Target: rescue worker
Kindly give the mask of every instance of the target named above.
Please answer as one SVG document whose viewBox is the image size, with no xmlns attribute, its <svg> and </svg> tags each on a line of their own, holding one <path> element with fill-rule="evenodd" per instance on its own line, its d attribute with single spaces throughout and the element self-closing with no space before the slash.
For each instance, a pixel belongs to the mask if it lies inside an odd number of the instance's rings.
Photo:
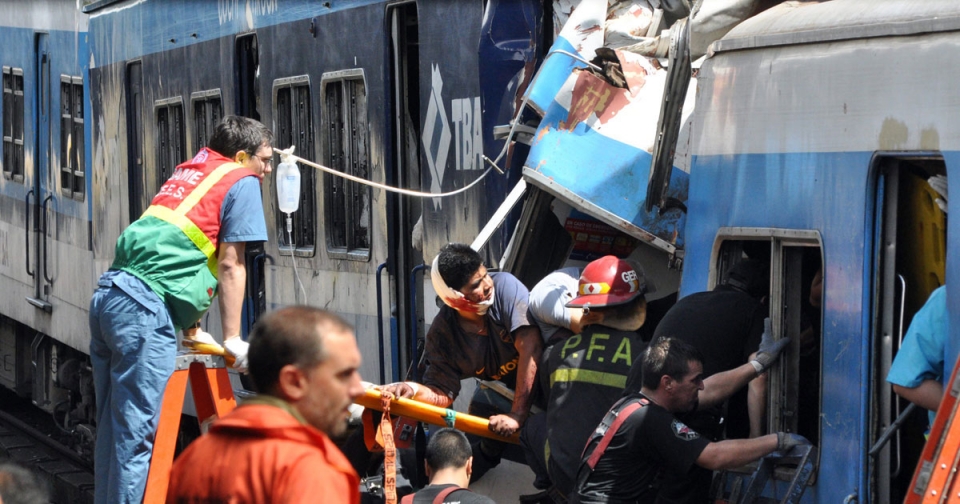
<svg viewBox="0 0 960 504">
<path fill-rule="evenodd" d="M 945 390 L 945 383 L 952 375 L 954 362 L 945 362 L 950 338 L 949 318 L 946 285 L 942 285 L 932 292 L 920 310 L 914 315 L 886 378 L 897 395 L 928 410 L 929 428 L 933 423 Z M 948 196 L 945 175 L 936 175 L 928 180 L 929 185 L 941 196 L 935 200 L 941 210 L 946 214 Z"/>
<path fill-rule="evenodd" d="M 430 438 L 427 444 L 424 463 L 426 474 L 429 479 L 429 485 L 413 494 L 409 494 L 401 500 L 401 504 L 495 504 L 490 498 L 472 492 L 467 488 L 472 474 L 473 457 L 470 442 L 462 432 L 451 428 L 443 428 L 430 434 Z"/>
<path fill-rule="evenodd" d="M 775 341 L 767 336 L 751 362 L 709 378 L 711 383 L 704 383 L 702 357 L 696 348 L 678 339 L 661 338 L 651 343 L 636 366 L 631 371 L 625 396 L 613 406 L 589 438 L 578 470 L 576 490 L 569 501 L 585 503 L 628 502 L 672 502 L 658 495 L 658 484 L 664 474 L 687 474 L 693 466 L 716 470 L 738 467 L 758 459 L 776 450 L 787 452 L 795 446 L 809 443 L 802 436 L 784 432 L 748 439 L 735 439 L 711 442 L 676 418 L 676 413 L 696 410 L 719 402 L 760 374 L 775 361 L 788 338 Z M 629 384 L 642 383 L 639 390 Z"/>
<path fill-rule="evenodd" d="M 240 338 L 242 305 L 246 279 L 244 256 L 246 242 L 267 240 L 260 188 L 263 177 L 271 171 L 273 133 L 260 123 L 248 118 L 227 116 L 216 126 L 209 143 L 191 160 L 176 167 L 142 216 L 125 229 L 117 241 L 114 260 L 109 270 L 101 276 L 90 304 L 89 323 L 91 334 L 90 350 L 97 406 L 97 437 L 95 451 L 95 502 L 100 503 L 136 503 L 142 501 L 164 388 L 174 369 L 177 347 L 176 332 L 187 327 L 197 329 L 196 340 L 217 344 L 209 334 L 199 330 L 199 320 L 219 293 L 220 324 L 226 350 L 236 359 L 236 367 L 242 371 L 246 367 L 248 345 Z"/>
<path fill-rule="evenodd" d="M 610 407 L 621 397 L 630 369 L 646 347 L 637 331 L 644 323 L 646 316 L 646 294 L 654 291 L 640 268 L 636 268 L 626 261 L 611 255 L 590 262 L 579 276 L 576 297 L 565 302 L 568 312 L 576 312 L 577 333 L 558 342 L 547 350 L 540 373 L 541 388 L 547 392 L 547 410 L 530 418 L 521 433 L 521 441 L 529 464 L 537 476 L 534 486 L 541 489 L 553 485 L 546 493 L 555 501 L 562 501 L 573 489 L 582 451 L 588 437 Z M 567 324 L 561 317 L 554 317 L 553 321 Z"/>
<path fill-rule="evenodd" d="M 666 314 L 654 332 L 654 337 L 669 337 L 683 341 L 697 348 L 703 357 L 704 379 L 744 364 L 760 342 L 768 309 L 764 301 L 769 291 L 769 268 L 766 262 L 755 259 L 745 259 L 732 266 L 720 284 L 710 291 L 695 293 L 680 299 Z M 725 438 L 758 437 L 762 432 L 766 406 L 767 382 L 766 375 L 760 374 L 746 389 L 737 391 L 726 401 L 720 401 L 711 408 L 700 408 L 690 413 L 678 413 L 679 419 L 712 442 Z M 712 480 L 710 471 L 694 467 L 690 474 L 671 473 L 665 476 L 660 495 L 676 502 L 704 502 L 707 498 Z"/>
<path fill-rule="evenodd" d="M 503 436 L 508 436 L 519 430 L 529 414 L 531 403 L 531 395 L 542 350 L 542 343 L 538 328 L 528 318 L 527 300 L 529 293 L 525 286 L 511 274 L 505 272 L 489 274 L 479 254 L 467 244 L 451 243 L 443 247 L 433 261 L 431 275 L 434 288 L 444 303 L 427 333 L 425 347 L 419 367 L 420 383 L 402 382 L 385 385 L 382 389 L 399 397 L 410 398 L 442 407 L 449 407 L 460 392 L 462 379 L 473 377 L 485 380 L 499 380 L 516 391 L 512 403 L 485 387 L 478 387 L 467 410 L 470 414 L 489 418 L 489 430 Z M 505 444 L 485 438 L 474 443 L 474 481 L 499 462 Z"/>
<path fill-rule="evenodd" d="M 365 392 L 358 371 L 361 359 L 352 328 L 336 315 L 314 307 L 294 306 L 271 312 L 258 321 L 250 335 L 249 373 L 259 395 L 245 401 L 231 413 L 212 424 L 210 431 L 192 443 L 176 460 L 172 468 L 167 503 L 224 502 L 301 503 L 312 502 L 356 504 L 360 501 L 358 476 L 330 437 L 337 437 L 346 432 L 352 401 Z"/>
</svg>

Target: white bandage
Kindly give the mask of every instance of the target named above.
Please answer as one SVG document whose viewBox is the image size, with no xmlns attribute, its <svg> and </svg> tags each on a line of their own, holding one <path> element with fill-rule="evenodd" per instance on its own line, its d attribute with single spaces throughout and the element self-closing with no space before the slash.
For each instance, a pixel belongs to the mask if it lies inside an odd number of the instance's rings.
<svg viewBox="0 0 960 504">
<path fill-rule="evenodd" d="M 408 381 L 403 383 L 410 387 L 413 391 L 411 398 L 415 398 L 417 395 L 419 391 L 419 384 L 413 382 Z"/>
</svg>

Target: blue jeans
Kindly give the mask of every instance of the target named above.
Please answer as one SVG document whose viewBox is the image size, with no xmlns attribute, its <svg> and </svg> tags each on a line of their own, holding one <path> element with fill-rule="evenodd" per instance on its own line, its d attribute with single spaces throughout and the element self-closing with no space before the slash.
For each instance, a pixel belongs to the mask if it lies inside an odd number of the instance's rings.
<svg viewBox="0 0 960 504">
<path fill-rule="evenodd" d="M 95 503 L 142 503 L 164 390 L 174 370 L 177 349 L 175 330 L 166 307 L 157 295 L 138 279 L 124 272 L 109 271 L 100 278 L 98 289 L 91 299 L 89 322 L 91 333 L 90 352 L 93 370 L 97 412 L 97 434 L 95 450 Z"/>
</svg>

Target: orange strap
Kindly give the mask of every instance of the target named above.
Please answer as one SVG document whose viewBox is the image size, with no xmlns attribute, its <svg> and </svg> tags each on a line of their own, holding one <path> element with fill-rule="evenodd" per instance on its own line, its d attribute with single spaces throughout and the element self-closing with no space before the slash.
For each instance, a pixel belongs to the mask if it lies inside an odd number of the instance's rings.
<svg viewBox="0 0 960 504">
<path fill-rule="evenodd" d="M 384 450 L 384 479 L 383 484 L 385 504 L 397 504 L 396 483 L 396 450 L 393 437 L 393 426 L 389 411 L 390 411 L 391 394 L 383 394 L 381 397 L 381 405 L 383 409 L 383 417 L 380 424 L 380 430 L 382 434 Z"/>
<path fill-rule="evenodd" d="M 586 461 L 591 471 L 595 468 L 600 458 L 602 457 L 614 436 L 625 421 L 633 412 L 647 404 L 646 399 L 640 399 L 639 401 L 631 403 L 622 409 L 617 415 L 614 421 L 604 434 L 601 440 L 593 452 Z"/>
</svg>

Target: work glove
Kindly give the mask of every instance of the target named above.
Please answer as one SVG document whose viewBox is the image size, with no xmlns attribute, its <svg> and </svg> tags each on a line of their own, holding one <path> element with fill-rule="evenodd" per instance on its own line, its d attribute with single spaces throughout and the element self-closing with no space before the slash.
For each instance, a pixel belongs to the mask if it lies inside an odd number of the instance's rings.
<svg viewBox="0 0 960 504">
<path fill-rule="evenodd" d="M 809 440 L 799 434 L 784 432 L 777 432 L 777 451 L 785 454 L 796 446 L 803 445 L 807 445 L 811 444 Z"/>
<path fill-rule="evenodd" d="M 764 322 L 764 330 L 761 342 L 754 358 L 750 363 L 756 370 L 758 375 L 770 367 L 778 358 L 783 349 L 790 341 L 789 337 L 774 341 L 772 333 L 770 319 L 765 317 Z"/>
<path fill-rule="evenodd" d="M 945 213 L 947 213 L 948 202 L 947 180 L 945 176 L 941 175 L 936 175 L 928 179 L 928 182 L 931 188 L 940 196 L 934 200 L 941 210 Z"/>
<path fill-rule="evenodd" d="M 212 335 L 198 328 L 193 334 L 189 335 L 184 334 L 184 343 L 186 347 L 191 343 L 199 343 L 220 346 L 220 344 L 214 339 Z"/>
<path fill-rule="evenodd" d="M 228 354 L 234 357 L 235 361 L 232 367 L 242 373 L 246 373 L 247 371 L 249 343 L 238 337 L 229 338 L 225 340 L 223 345 Z"/>
</svg>

